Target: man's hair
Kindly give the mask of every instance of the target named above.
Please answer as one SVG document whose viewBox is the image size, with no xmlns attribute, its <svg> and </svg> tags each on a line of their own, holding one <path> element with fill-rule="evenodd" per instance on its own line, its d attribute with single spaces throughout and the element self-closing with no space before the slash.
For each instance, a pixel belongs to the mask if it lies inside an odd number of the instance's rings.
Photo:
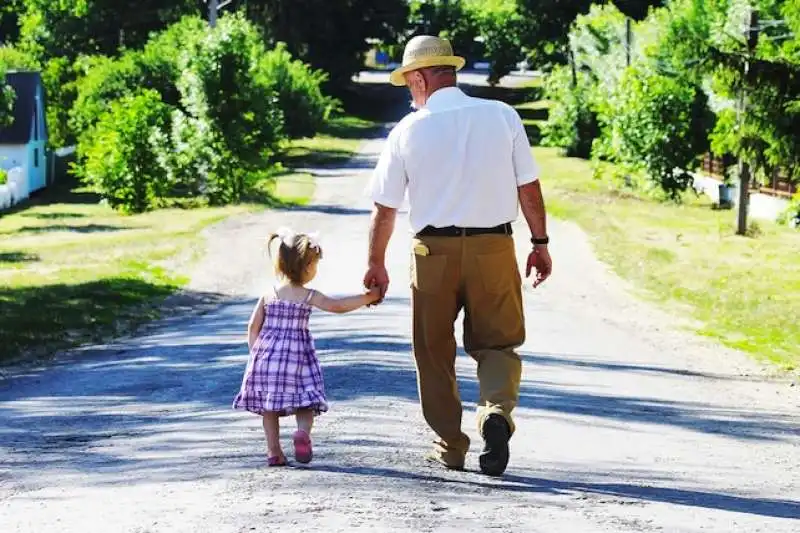
<svg viewBox="0 0 800 533">
<path fill-rule="evenodd" d="M 437 76 L 447 75 L 456 76 L 456 71 L 455 67 L 451 66 L 434 66 L 427 69 L 430 73 Z"/>
</svg>

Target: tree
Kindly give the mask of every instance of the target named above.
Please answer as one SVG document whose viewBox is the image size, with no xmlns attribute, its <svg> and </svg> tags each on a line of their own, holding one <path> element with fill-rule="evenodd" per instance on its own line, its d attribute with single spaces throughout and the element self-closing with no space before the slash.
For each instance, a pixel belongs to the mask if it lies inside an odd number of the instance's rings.
<svg viewBox="0 0 800 533">
<path fill-rule="evenodd" d="M 456 54 L 463 56 L 469 59 L 475 59 L 477 55 L 483 53 L 483 48 L 476 39 L 480 34 L 477 12 L 474 8 L 474 3 L 469 0 L 412 0 L 410 4 L 410 12 L 408 22 L 408 38 L 422 34 L 440 36 L 449 40 Z"/>
<path fill-rule="evenodd" d="M 164 197 L 169 188 L 164 178 L 165 172 L 156 156 L 158 132 L 164 129 L 169 117 L 169 108 L 161 102 L 159 93 L 152 90 L 144 90 L 115 101 L 94 126 L 90 142 L 79 144 L 79 152 L 84 163 L 80 168 L 80 176 L 113 207 L 129 213 L 140 213 L 154 207 L 159 199 Z"/>
<path fill-rule="evenodd" d="M 20 19 L 20 42 L 26 48 L 42 58 L 61 57 L 74 58 L 82 54 L 115 55 L 121 47 L 139 48 L 147 41 L 151 32 L 165 28 L 187 14 L 201 14 L 205 3 L 201 0 L 173 0 L 166 2 L 159 0 L 142 0 L 135 2 L 120 2 L 116 0 L 76 0 L 68 2 L 48 0 L 19 0 L 24 6 Z"/>
<path fill-rule="evenodd" d="M 598 102 L 599 116 L 602 125 L 606 158 L 622 164 L 633 171 L 642 170 L 673 200 L 677 200 L 693 181 L 691 173 L 695 168 L 699 157 L 708 150 L 708 136 L 713 120 L 707 105 L 707 99 L 702 90 L 685 77 L 660 74 L 647 63 L 641 63 L 628 68 L 610 97 Z"/>
<path fill-rule="evenodd" d="M 255 26 L 239 15 L 222 17 L 213 31 L 205 33 L 192 50 L 180 56 L 180 76 L 177 83 L 181 96 L 181 109 L 173 114 L 175 126 L 171 134 L 173 149 L 166 147 L 163 156 L 172 161 L 177 181 L 195 181 L 208 199 L 216 205 L 239 201 L 248 190 L 251 182 L 269 167 L 269 162 L 283 137 L 283 115 L 270 82 L 261 67 L 266 53 L 262 37 Z"/>
<path fill-rule="evenodd" d="M 371 0 L 248 0 L 247 5 L 247 17 L 264 26 L 268 37 L 272 43 L 285 42 L 292 55 L 328 73 L 330 86 L 334 88 L 342 87 L 350 81 L 351 76 L 362 68 L 365 51 L 369 50 L 368 38 L 394 42 L 405 27 L 408 14 L 408 6 L 406 0 L 382 0 L 378 2 Z"/>
<path fill-rule="evenodd" d="M 493 85 L 498 83 L 500 79 L 511 71 L 522 57 L 521 33 L 523 26 L 522 19 L 517 9 L 516 0 L 493 0 L 483 1 L 471 0 L 470 5 L 475 14 L 479 29 L 486 51 L 486 55 L 490 63 L 489 83 Z"/>
<path fill-rule="evenodd" d="M 19 38 L 19 13 L 21 9 L 23 0 L 4 0 L 0 6 L 0 44 L 6 44 L 13 43 Z"/>
<path fill-rule="evenodd" d="M 523 23 L 521 43 L 525 46 L 536 63 L 546 66 L 556 63 L 566 63 L 568 58 L 567 45 L 570 28 L 578 15 L 587 13 L 593 4 L 602 4 L 606 1 L 580 0 L 518 0 L 519 8 Z M 647 14 L 650 8 L 664 6 L 665 0 L 613 0 L 613 4 L 624 14 L 636 20 L 642 20 Z"/>
<path fill-rule="evenodd" d="M 0 61 L 0 127 L 10 124 L 13 118 L 12 113 L 15 96 L 13 89 L 5 82 L 5 66 Z"/>
</svg>

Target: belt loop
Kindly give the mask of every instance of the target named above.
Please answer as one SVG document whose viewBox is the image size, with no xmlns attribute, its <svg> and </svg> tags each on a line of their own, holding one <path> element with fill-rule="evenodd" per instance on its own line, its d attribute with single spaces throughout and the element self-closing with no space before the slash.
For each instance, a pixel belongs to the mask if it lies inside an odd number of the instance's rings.
<svg viewBox="0 0 800 533">
<path fill-rule="evenodd" d="M 463 227 L 458 229 L 460 230 L 460 236 L 462 237 L 466 237 L 467 235 L 467 229 Z"/>
</svg>

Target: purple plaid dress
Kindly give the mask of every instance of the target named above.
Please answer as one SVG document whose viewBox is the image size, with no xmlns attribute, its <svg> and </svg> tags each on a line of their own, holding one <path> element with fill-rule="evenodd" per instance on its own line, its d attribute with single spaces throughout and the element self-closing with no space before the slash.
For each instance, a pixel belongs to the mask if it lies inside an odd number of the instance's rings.
<svg viewBox="0 0 800 533">
<path fill-rule="evenodd" d="M 258 414 L 266 412 L 276 412 L 283 416 L 290 415 L 300 409 L 312 409 L 317 415 L 328 410 L 322 374 L 308 326 L 312 309 L 308 302 L 314 292 L 309 290 L 309 297 L 303 302 L 281 300 L 276 298 L 265 302 L 265 319 L 258 337 L 252 349 L 239 392 L 233 403 L 234 409 L 242 409 Z"/>
</svg>

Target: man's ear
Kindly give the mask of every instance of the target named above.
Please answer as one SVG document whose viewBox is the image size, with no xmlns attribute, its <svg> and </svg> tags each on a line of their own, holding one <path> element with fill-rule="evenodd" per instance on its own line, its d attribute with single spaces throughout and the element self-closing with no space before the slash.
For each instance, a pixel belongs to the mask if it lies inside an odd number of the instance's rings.
<svg viewBox="0 0 800 533">
<path fill-rule="evenodd" d="M 414 71 L 408 74 L 407 83 L 410 87 L 413 84 L 414 87 L 424 90 L 425 88 L 425 79 L 423 75 L 420 71 Z"/>
</svg>

